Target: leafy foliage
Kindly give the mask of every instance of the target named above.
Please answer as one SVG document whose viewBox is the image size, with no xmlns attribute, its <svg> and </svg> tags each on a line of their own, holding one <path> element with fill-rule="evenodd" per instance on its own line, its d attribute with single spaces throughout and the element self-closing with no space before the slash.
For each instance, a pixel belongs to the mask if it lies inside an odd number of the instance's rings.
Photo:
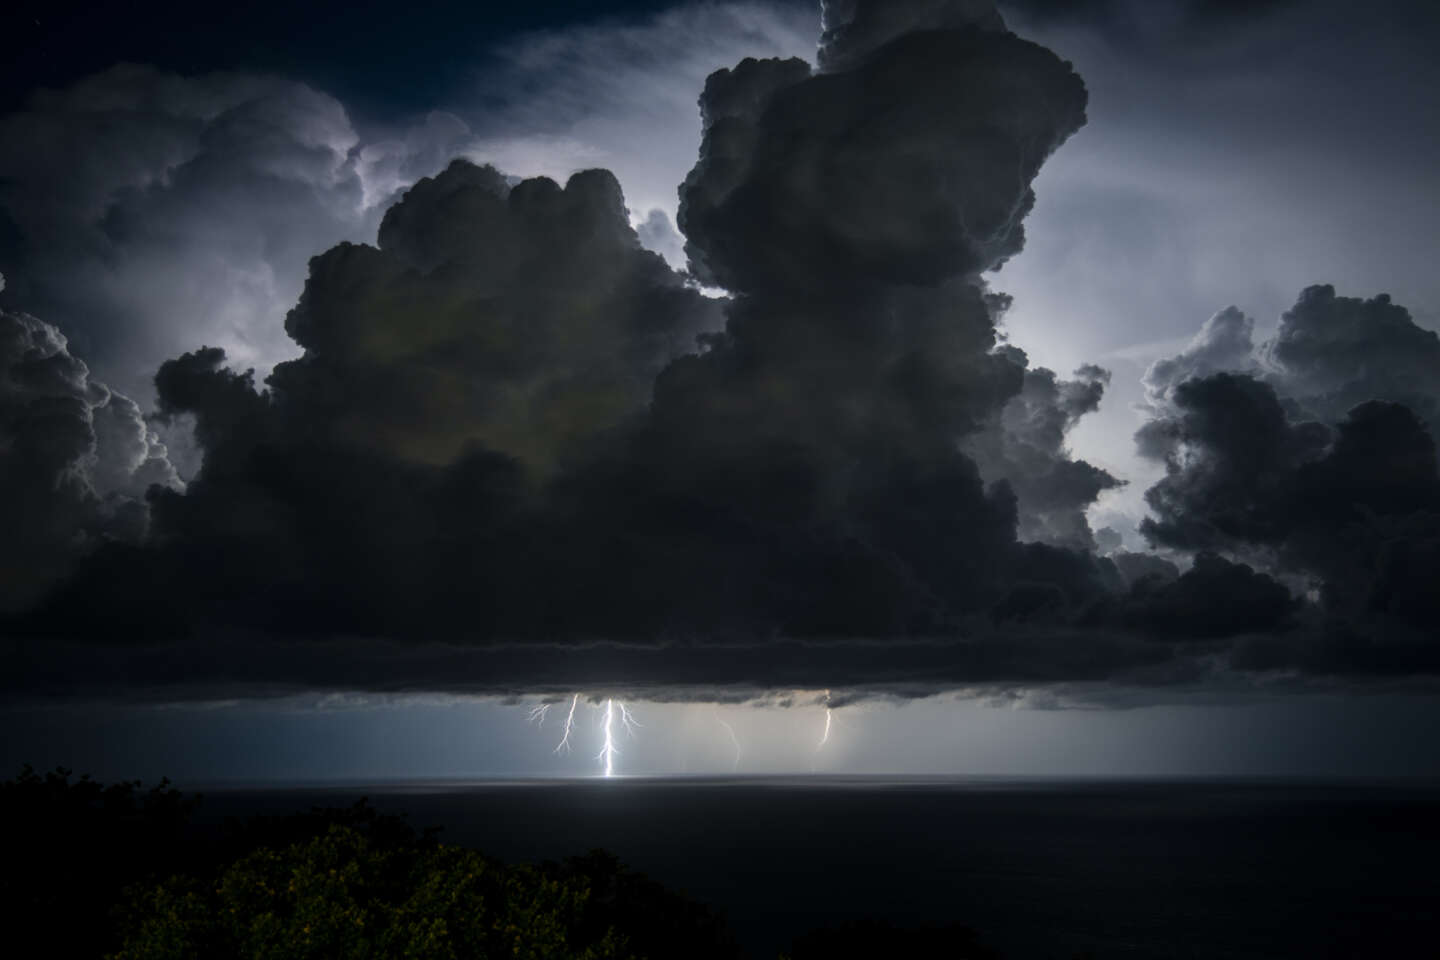
<svg viewBox="0 0 1440 960">
<path fill-rule="evenodd" d="M 395 847 L 378 844 L 352 827 L 332 825 L 325 835 L 281 849 L 261 847 L 228 866 L 211 890 L 186 877 L 175 877 L 132 898 L 124 912 L 125 943 L 113 960 L 166 960 L 197 956 L 262 960 L 307 960 L 311 958 L 503 958 L 514 960 L 619 960 L 636 956 L 612 927 L 597 931 L 583 922 L 590 889 L 582 878 L 557 879 L 534 867 L 501 865 L 469 850 L 436 844 Z"/>
<path fill-rule="evenodd" d="M 28 766 L 13 780 L 0 783 L 0 837 L 7 854 L 0 872 L 0 921 L 10 930 L 50 930 L 53 955 L 132 960 L 389 960 L 394 957 L 451 960 L 734 960 L 741 954 L 721 915 L 628 868 L 604 850 L 542 865 L 506 865 L 464 848 L 439 843 L 434 830 L 418 833 L 401 817 L 380 813 L 363 800 L 349 807 L 230 822 L 222 829 L 201 829 L 190 818 L 200 798 L 183 794 L 164 781 L 146 791 L 138 780 L 104 785 L 61 768 L 41 776 Z M 993 957 L 966 927 L 912 930 L 859 920 L 842 928 L 814 932 L 793 943 L 792 959 L 905 956 L 987 960 Z"/>
<path fill-rule="evenodd" d="M 677 955 L 702 960 L 731 960 L 739 953 L 720 915 L 629 869 L 605 851 L 540 866 L 502 864 L 470 850 L 439 843 L 434 829 L 419 834 L 401 817 L 380 813 L 363 800 L 349 807 L 227 822 L 223 828 L 196 825 L 191 816 L 200 798 L 183 794 L 164 781 L 147 791 L 138 780 L 106 786 L 62 768 L 41 776 L 28 766 L 14 779 L 0 784 L 0 839 L 8 853 L 0 877 L 0 922 L 12 929 L 47 929 L 59 936 L 56 954 L 129 960 L 171 958 L 289 960 L 303 958 L 506 958 L 510 960 L 659 960 Z"/>
<path fill-rule="evenodd" d="M 6 868 L 0 871 L 0 922 L 10 929 L 63 931 L 66 954 L 99 957 L 109 945 L 109 924 L 103 921 L 124 887 L 153 876 L 193 867 L 197 850 L 184 842 L 184 830 L 197 800 L 172 788 L 166 779 L 146 791 L 140 781 L 124 781 L 105 786 L 85 776 L 72 780 L 72 772 L 62 767 L 41 776 L 27 764 L 16 778 L 0 783 L 0 840 L 4 844 Z"/>
</svg>

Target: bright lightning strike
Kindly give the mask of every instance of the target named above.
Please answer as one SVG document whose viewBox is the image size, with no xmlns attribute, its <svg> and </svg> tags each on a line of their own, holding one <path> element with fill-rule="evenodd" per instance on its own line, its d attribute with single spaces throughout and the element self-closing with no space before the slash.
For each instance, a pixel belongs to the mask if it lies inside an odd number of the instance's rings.
<svg viewBox="0 0 1440 960">
<path fill-rule="evenodd" d="M 607 698 L 599 709 L 601 714 L 602 747 L 596 759 L 602 763 L 604 776 L 613 777 L 615 760 L 619 753 L 616 743 L 616 720 L 628 736 L 634 738 L 636 730 L 643 726 L 624 702 Z M 565 716 L 561 738 L 553 752 L 558 754 L 571 752 L 576 713 L 579 705 L 580 694 L 572 694 L 571 701 Z M 545 703 L 531 708 L 528 719 L 538 726 L 543 724 L 553 704 Z"/>
<path fill-rule="evenodd" d="M 639 728 L 643 725 L 638 722 L 622 700 L 616 703 L 620 713 L 620 718 L 622 725 L 626 732 L 627 736 L 633 738 L 635 729 Z"/>
<path fill-rule="evenodd" d="M 822 735 L 816 748 L 817 752 L 822 749 L 828 741 L 831 732 L 832 724 L 832 710 L 830 706 L 830 693 L 827 689 L 825 692 L 825 720 Z"/>
<path fill-rule="evenodd" d="M 603 734 L 603 745 L 597 759 L 604 763 L 604 777 L 612 777 L 614 770 L 614 759 L 620 752 L 615 744 L 614 725 L 617 718 L 628 736 L 634 738 L 634 730 L 642 726 L 635 718 L 624 702 L 607 698 L 603 712 L 602 728 Z"/>
<path fill-rule="evenodd" d="M 613 775 L 613 761 L 618 752 L 613 738 L 614 703 L 613 699 L 607 699 L 604 708 L 602 729 L 603 733 L 603 746 L 597 758 L 604 764 L 604 776 L 608 778 Z M 622 716 L 626 713 L 623 703 L 621 709 Z"/>
<path fill-rule="evenodd" d="M 574 724 L 574 717 L 578 701 L 578 693 L 573 696 L 564 725 L 562 739 L 554 750 L 556 754 L 570 752 L 570 737 Z"/>
</svg>

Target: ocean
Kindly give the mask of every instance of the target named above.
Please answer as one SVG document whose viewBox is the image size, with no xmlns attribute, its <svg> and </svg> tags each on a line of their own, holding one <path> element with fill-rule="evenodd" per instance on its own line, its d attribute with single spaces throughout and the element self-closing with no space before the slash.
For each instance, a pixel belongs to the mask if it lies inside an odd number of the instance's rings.
<svg viewBox="0 0 1440 960">
<path fill-rule="evenodd" d="M 351 804 L 363 796 L 382 812 L 406 814 L 414 827 L 443 826 L 442 838 L 513 862 L 557 859 L 602 847 L 665 885 L 723 911 L 748 956 L 772 960 L 796 935 L 862 917 L 908 926 L 967 924 L 1004 957 L 1109 960 L 1311 958 L 1440 956 L 1440 784 L 1243 780 L 1058 780 L 799 777 L 475 782 L 437 781 L 295 787 L 209 785 L 198 813 L 202 821 Z"/>
</svg>

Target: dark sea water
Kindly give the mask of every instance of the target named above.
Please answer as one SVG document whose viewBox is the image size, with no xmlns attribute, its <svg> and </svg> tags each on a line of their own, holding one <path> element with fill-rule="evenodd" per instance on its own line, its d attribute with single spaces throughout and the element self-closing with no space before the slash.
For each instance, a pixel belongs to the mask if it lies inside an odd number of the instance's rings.
<svg viewBox="0 0 1440 960">
<path fill-rule="evenodd" d="M 443 826 L 441 837 L 511 861 L 553 860 L 601 846 L 666 885 L 722 910 L 751 957 L 772 959 L 798 933 L 865 916 L 910 926 L 962 923 L 977 929 L 986 943 L 1012 958 L 1238 958 L 1440 957 L 1440 785 L 1231 781 L 1109 781 L 795 778 L 411 783 L 317 788 L 207 788 L 201 811 L 206 820 L 349 804 L 364 795 L 382 812 L 405 812 L 415 827 Z"/>
</svg>

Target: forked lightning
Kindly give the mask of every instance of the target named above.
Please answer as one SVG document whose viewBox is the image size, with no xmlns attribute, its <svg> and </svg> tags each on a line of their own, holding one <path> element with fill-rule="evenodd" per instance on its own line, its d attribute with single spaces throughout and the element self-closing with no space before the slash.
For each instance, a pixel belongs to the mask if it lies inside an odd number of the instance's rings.
<svg viewBox="0 0 1440 960">
<path fill-rule="evenodd" d="M 614 776 L 614 762 L 619 753 L 615 743 L 615 723 L 617 719 L 627 735 L 633 738 L 636 730 L 643 726 L 623 701 L 607 698 L 601 710 L 602 747 L 596 759 L 602 764 L 604 777 Z M 571 738 L 575 727 L 575 716 L 579 703 L 579 693 L 573 695 L 564 721 L 561 738 L 553 752 L 557 754 L 572 752 Z M 532 707 L 529 716 L 530 721 L 542 727 L 552 705 L 547 703 Z"/>
<path fill-rule="evenodd" d="M 574 724 L 574 717 L 578 701 L 578 694 L 574 694 L 572 699 L 563 729 L 562 738 L 554 751 L 557 755 L 562 752 L 569 753 L 571 749 L 570 744 L 570 737 Z"/>
</svg>

